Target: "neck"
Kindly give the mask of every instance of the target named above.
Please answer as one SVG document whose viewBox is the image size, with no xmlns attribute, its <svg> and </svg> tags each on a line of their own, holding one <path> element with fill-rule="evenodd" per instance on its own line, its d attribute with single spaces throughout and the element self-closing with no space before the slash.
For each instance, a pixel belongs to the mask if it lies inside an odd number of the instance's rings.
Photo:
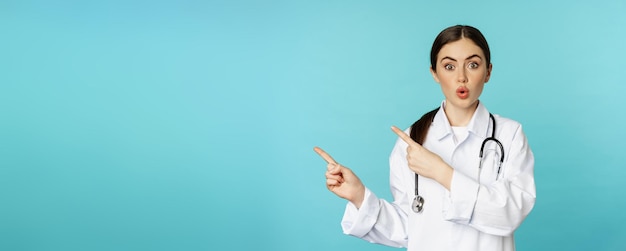
<svg viewBox="0 0 626 251">
<path fill-rule="evenodd" d="M 445 113 L 448 120 L 451 126 L 463 127 L 468 125 L 477 108 L 478 102 L 476 104 L 471 106 L 467 108 L 463 108 L 457 107 L 447 104 L 444 108 Z"/>
</svg>

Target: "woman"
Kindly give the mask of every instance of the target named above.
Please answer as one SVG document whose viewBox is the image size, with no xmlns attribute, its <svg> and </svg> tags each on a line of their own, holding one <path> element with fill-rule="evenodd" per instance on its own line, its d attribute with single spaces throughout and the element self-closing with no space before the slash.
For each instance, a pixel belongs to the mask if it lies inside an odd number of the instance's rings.
<svg viewBox="0 0 626 251">
<path fill-rule="evenodd" d="M 440 107 L 426 114 L 405 132 L 395 127 L 391 128 L 399 137 L 390 156 L 390 185 L 394 200 L 390 202 L 380 199 L 363 185 L 357 176 L 349 169 L 339 164 L 320 148 L 316 147 L 315 151 L 328 162 L 326 176 L 327 188 L 340 197 L 349 201 L 342 222 L 343 232 L 371 242 L 397 247 L 406 247 L 411 250 L 515 250 L 513 234 L 534 206 L 536 195 L 533 170 L 534 158 L 520 124 L 515 121 L 496 115 L 491 115 L 479 99 L 485 83 L 489 80 L 492 68 L 488 44 L 481 32 L 474 27 L 457 25 L 443 30 L 434 41 L 431 52 L 431 73 L 435 81 L 440 85 L 445 98 Z"/>
</svg>

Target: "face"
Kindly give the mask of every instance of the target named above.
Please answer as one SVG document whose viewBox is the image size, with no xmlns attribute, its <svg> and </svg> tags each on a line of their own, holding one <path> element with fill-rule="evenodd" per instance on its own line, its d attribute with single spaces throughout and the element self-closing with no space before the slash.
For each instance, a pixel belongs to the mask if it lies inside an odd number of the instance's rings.
<svg viewBox="0 0 626 251">
<path fill-rule="evenodd" d="M 446 110 L 451 109 L 473 110 L 477 108 L 479 98 L 483 90 L 484 84 L 489 80 L 492 66 L 487 64 L 485 56 L 481 48 L 479 47 L 470 39 L 463 38 L 460 40 L 449 43 L 442 47 L 437 56 L 436 70 L 431 68 L 431 73 L 436 82 L 440 84 L 443 93 L 446 99 Z"/>
</svg>

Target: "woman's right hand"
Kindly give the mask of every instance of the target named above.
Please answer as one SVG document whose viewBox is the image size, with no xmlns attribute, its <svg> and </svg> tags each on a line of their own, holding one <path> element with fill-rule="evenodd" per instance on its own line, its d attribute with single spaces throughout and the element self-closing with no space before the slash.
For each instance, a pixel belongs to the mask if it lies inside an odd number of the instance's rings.
<svg viewBox="0 0 626 251">
<path fill-rule="evenodd" d="M 365 188 L 360 180 L 350 169 L 339 164 L 327 153 L 319 147 L 315 147 L 314 151 L 320 155 L 328 164 L 326 174 L 326 185 L 329 190 L 338 196 L 347 200 L 354 204 L 359 209 L 364 199 L 365 192 Z"/>
</svg>

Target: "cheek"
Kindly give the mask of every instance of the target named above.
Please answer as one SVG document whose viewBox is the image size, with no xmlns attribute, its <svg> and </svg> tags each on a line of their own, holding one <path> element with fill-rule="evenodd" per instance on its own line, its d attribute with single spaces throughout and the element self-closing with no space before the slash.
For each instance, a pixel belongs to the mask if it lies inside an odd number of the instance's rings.
<svg viewBox="0 0 626 251">
<path fill-rule="evenodd" d="M 484 88 L 484 84 L 481 84 L 477 86 L 477 91 L 479 91 L 479 93 L 483 93 L 482 92 Z"/>
<path fill-rule="evenodd" d="M 444 94 L 455 93 L 456 93 L 456 88 L 457 90 L 458 86 L 455 82 L 450 80 L 451 79 L 440 79 L 441 81 L 439 82 L 441 89 L 444 93 Z"/>
<path fill-rule="evenodd" d="M 445 74 L 440 74 L 438 75 L 439 83 L 445 86 L 447 86 L 452 85 L 456 83 L 456 79 L 454 75 L 452 74 L 447 73 Z"/>
<path fill-rule="evenodd" d="M 478 71 L 480 72 L 475 72 L 475 74 L 472 74 L 471 79 L 474 83 L 486 83 L 488 80 L 488 76 L 486 72 L 487 71 Z"/>
<path fill-rule="evenodd" d="M 475 95 L 477 97 L 481 96 L 484 88 L 484 83 L 479 83 L 481 84 L 476 85 L 472 94 L 473 95 Z"/>
</svg>

